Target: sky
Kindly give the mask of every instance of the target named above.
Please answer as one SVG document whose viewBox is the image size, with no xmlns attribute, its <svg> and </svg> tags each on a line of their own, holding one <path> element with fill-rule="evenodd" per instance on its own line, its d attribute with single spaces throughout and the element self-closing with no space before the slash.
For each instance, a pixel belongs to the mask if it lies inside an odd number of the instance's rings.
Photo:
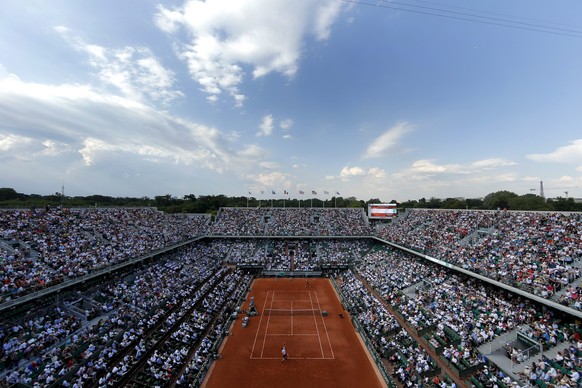
<svg viewBox="0 0 582 388">
<path fill-rule="evenodd" d="M 538 194 L 542 180 L 546 197 L 582 197 L 582 3 L 578 0 L 433 0 L 362 1 L 318 0 L 123 0 L 4 0 L 0 5 L 0 187 L 10 187 L 21 193 L 47 195 L 64 190 L 67 196 L 101 195 L 138 197 L 204 195 L 251 196 L 257 198 L 330 198 L 335 195 L 385 201 L 459 197 L 478 198 L 499 190 Z"/>
</svg>

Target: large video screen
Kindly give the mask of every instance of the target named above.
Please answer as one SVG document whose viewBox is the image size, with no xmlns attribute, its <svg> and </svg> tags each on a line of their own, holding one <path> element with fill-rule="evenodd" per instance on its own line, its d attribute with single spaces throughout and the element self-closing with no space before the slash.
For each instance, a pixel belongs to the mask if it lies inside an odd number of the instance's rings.
<svg viewBox="0 0 582 388">
<path fill-rule="evenodd" d="M 397 215 L 397 204 L 368 204 L 368 219 L 386 219 Z"/>
</svg>

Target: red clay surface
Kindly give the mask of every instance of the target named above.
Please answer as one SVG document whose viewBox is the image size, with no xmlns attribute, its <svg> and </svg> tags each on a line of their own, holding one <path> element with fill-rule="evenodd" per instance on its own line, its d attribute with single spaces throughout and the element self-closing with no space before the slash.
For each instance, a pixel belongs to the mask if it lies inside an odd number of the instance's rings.
<svg viewBox="0 0 582 388">
<path fill-rule="evenodd" d="M 228 336 L 221 352 L 223 358 L 215 362 L 202 386 L 206 388 L 243 387 L 316 387 L 320 388 L 333 387 L 387 387 L 364 347 L 328 279 L 310 279 L 308 284 L 305 279 L 276 279 L 256 279 L 242 309 L 248 309 L 250 297 L 254 296 L 256 307 L 260 315 L 251 317 L 246 328 L 242 327 L 243 314 L 233 323 L 232 336 Z M 286 344 L 288 360 L 282 362 L 281 349 Z M 271 314 L 267 314 L 265 309 L 276 310 Z M 322 316 L 322 311 L 327 311 L 328 316 Z M 343 319 L 339 317 L 339 313 L 344 315 Z"/>
</svg>

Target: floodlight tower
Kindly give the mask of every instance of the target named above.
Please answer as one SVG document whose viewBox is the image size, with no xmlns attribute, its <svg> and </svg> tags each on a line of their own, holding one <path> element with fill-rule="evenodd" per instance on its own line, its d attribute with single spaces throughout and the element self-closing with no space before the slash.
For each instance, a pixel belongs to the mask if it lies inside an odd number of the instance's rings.
<svg viewBox="0 0 582 388">
<path fill-rule="evenodd" d="M 543 181 L 544 180 L 540 180 L 540 197 L 545 198 L 544 194 Z"/>
</svg>

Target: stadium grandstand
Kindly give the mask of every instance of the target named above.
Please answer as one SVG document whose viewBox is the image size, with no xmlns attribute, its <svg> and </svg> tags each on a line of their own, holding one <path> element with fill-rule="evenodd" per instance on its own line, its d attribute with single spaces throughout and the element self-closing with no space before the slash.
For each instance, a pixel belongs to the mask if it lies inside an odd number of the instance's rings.
<svg viewBox="0 0 582 388">
<path fill-rule="evenodd" d="M 582 367 L 582 339 L 580 289 L 582 260 L 582 213 L 408 209 L 394 217 L 390 223 L 372 223 L 363 208 L 261 208 L 221 208 L 214 220 L 207 214 L 168 215 L 152 208 L 0 210 L 0 313 L 0 378 L 3 385 L 25 387 L 201 386 L 212 364 L 220 358 L 220 347 L 227 336 L 253 281 L 256 277 L 329 278 L 389 387 L 458 387 L 579 386 Z"/>
</svg>

